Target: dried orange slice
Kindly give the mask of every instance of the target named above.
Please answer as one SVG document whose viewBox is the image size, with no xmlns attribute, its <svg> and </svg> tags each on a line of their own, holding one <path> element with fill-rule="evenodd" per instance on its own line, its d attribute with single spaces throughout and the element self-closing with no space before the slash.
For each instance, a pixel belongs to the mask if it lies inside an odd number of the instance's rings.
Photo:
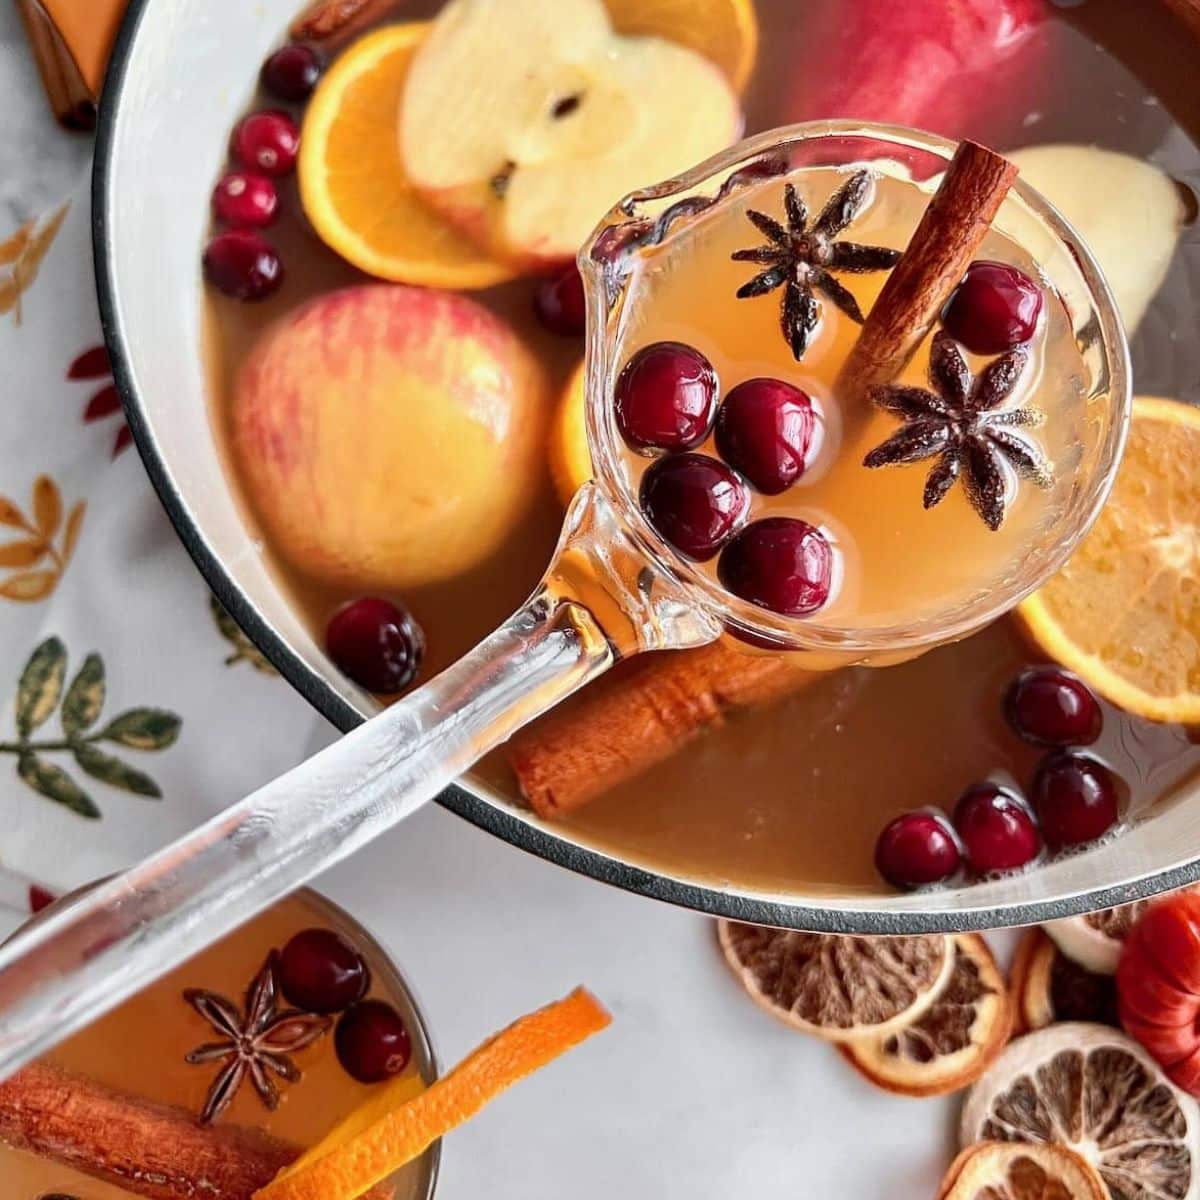
<svg viewBox="0 0 1200 1200">
<path fill-rule="evenodd" d="M 1004 1048 L 1012 1027 L 1012 1007 L 1005 981 L 985 941 L 979 935 L 963 934 L 954 936 L 954 966 L 948 982 L 930 1008 L 916 1020 L 891 1033 L 852 1041 L 838 1047 L 845 1058 L 871 1082 L 886 1090 L 910 1096 L 932 1096 L 954 1092 L 974 1082 Z"/>
<path fill-rule="evenodd" d="M 1041 928 L 1035 927 L 1025 932 L 1015 954 L 1010 975 L 1010 987 L 1016 1032 L 1027 1032 L 1040 1029 L 1059 1021 L 1083 1021 L 1118 1026 L 1116 985 L 1111 975 L 1092 972 L 1064 954 L 1056 943 Z"/>
<path fill-rule="evenodd" d="M 1074 671 L 1117 706 L 1156 721 L 1200 724 L 1200 592 L 1195 583 L 1200 563 L 1200 408 L 1161 398 L 1135 398 L 1127 450 L 1112 493 L 1093 530 L 1057 575 L 1019 606 L 1019 613 L 1033 638 L 1048 655 Z"/>
<path fill-rule="evenodd" d="M 475 1115 L 501 1092 L 608 1025 L 611 1018 L 594 997 L 582 988 L 563 999 L 524 1017 L 486 1041 L 444 1077 L 412 1096 L 413 1081 L 403 1080 L 394 1106 L 387 1106 L 381 1096 L 370 1101 L 366 1116 L 378 1118 L 364 1122 L 364 1113 L 356 1113 L 263 1188 L 254 1193 L 254 1200 L 354 1200 L 425 1151 L 434 1141 Z"/>
<path fill-rule="evenodd" d="M 1043 927 L 1064 954 L 1082 967 L 1093 973 L 1111 975 L 1115 973 L 1125 938 L 1135 922 L 1149 905 L 1150 901 L 1138 901 L 1127 905 L 1049 922 Z"/>
<path fill-rule="evenodd" d="M 585 366 L 581 362 L 569 379 L 561 397 L 552 424 L 549 445 L 551 474 L 556 491 L 564 506 L 568 505 L 580 487 L 594 475 L 587 439 L 585 411 Z"/>
<path fill-rule="evenodd" d="M 993 1141 L 1065 1145 L 1086 1159 L 1118 1200 L 1195 1200 L 1200 1191 L 1200 1113 L 1195 1100 L 1174 1086 L 1142 1047 L 1115 1029 L 1089 1023 L 1067 1021 L 1014 1040 L 973 1087 L 963 1108 L 960 1134 L 962 1147 Z"/>
<path fill-rule="evenodd" d="M 1032 1146 L 988 1141 L 964 1150 L 951 1165 L 938 1193 L 938 1200 L 1110 1200 L 1109 1192 L 1095 1170 L 1076 1153 L 1057 1145 Z"/>
<path fill-rule="evenodd" d="M 754 69 L 758 43 L 758 25 L 753 0 L 605 0 L 614 29 L 622 35 L 653 35 L 693 49 L 720 68 L 737 91 L 743 89 Z"/>
<path fill-rule="evenodd" d="M 430 23 L 401 23 L 385 27 L 354 42 L 325 73 L 308 104 L 302 129 L 298 168 L 301 197 L 305 212 L 319 236 L 346 260 L 371 275 L 391 281 L 442 288 L 483 289 L 515 277 L 514 267 L 490 258 L 469 239 L 422 204 L 405 174 L 399 152 L 397 116 L 410 62 Z"/>
<path fill-rule="evenodd" d="M 954 962 L 953 942 L 944 935 L 881 937 L 855 937 L 797 932 L 720 920 L 717 937 L 727 963 L 755 1002 L 791 1027 L 832 1042 L 844 1042 L 870 1035 L 883 1035 L 909 1024 L 929 1010 L 949 981 Z"/>
</svg>

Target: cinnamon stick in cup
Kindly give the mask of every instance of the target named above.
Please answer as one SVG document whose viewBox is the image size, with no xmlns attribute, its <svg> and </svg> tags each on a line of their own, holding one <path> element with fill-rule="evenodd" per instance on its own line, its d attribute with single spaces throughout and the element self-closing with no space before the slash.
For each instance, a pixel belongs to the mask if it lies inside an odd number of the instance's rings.
<svg viewBox="0 0 1200 1200">
<path fill-rule="evenodd" d="M 869 388 L 891 381 L 902 371 L 928 333 L 965 272 L 1019 171 L 1015 164 L 983 146 L 970 141 L 961 142 L 904 253 L 892 271 L 868 315 L 842 373 L 849 391 L 864 397 Z"/>
</svg>

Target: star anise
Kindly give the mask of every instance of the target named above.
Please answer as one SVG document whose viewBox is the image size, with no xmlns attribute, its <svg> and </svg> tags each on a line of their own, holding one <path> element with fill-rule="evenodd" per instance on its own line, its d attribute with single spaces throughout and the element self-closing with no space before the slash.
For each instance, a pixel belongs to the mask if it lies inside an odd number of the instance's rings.
<svg viewBox="0 0 1200 1200">
<path fill-rule="evenodd" d="M 332 1023 L 329 1018 L 295 1010 L 277 1010 L 276 956 L 273 951 L 248 988 L 242 1013 L 230 1000 L 210 991 L 192 988 L 184 990 L 183 997 L 222 1037 L 220 1041 L 203 1044 L 185 1055 L 190 1064 L 223 1063 L 210 1087 L 199 1119 L 202 1124 L 211 1124 L 227 1109 L 247 1075 L 266 1108 L 273 1111 L 279 1103 L 279 1091 L 272 1074 L 294 1084 L 301 1075 L 289 1055 L 307 1046 L 328 1031 Z"/>
<path fill-rule="evenodd" d="M 1011 394 L 1026 365 L 1027 352 L 1018 346 L 994 359 L 974 378 L 957 343 L 943 331 L 935 335 L 930 352 L 929 379 L 934 391 L 899 384 L 873 388 L 870 396 L 877 406 L 904 419 L 903 427 L 865 456 L 864 465 L 871 468 L 936 459 L 927 477 L 923 503 L 926 510 L 940 502 L 960 477 L 971 504 L 990 529 L 997 530 L 1005 518 L 1005 462 L 1020 476 L 1044 488 L 1051 485 L 1053 466 L 1038 447 L 1012 430 L 1036 427 L 1044 422 L 1044 413 L 1033 407 L 1003 409 L 999 407 Z"/>
<path fill-rule="evenodd" d="M 861 212 L 870 199 L 873 186 L 871 172 L 862 169 L 849 177 L 832 195 L 816 219 L 809 226 L 807 207 L 790 182 L 784 188 L 785 225 L 763 213 L 748 209 L 746 216 L 769 241 L 764 245 L 733 252 L 732 259 L 760 264 L 766 268 L 736 291 L 738 298 L 758 297 L 782 287 L 781 324 L 783 335 L 798 362 L 806 350 L 819 320 L 819 309 L 814 290 L 820 292 L 860 325 L 865 319 L 854 295 L 835 278 L 832 272 L 868 273 L 891 268 L 901 256 L 899 250 L 834 240 Z"/>
</svg>

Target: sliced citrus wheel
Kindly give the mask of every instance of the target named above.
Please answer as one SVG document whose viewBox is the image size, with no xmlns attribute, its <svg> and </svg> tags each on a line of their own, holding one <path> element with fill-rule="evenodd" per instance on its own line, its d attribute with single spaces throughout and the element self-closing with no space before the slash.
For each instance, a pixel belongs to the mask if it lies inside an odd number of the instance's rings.
<svg viewBox="0 0 1200 1200">
<path fill-rule="evenodd" d="M 797 932 L 721 920 L 718 924 L 718 941 L 728 964 L 755 1002 L 790 1026 L 829 1041 L 842 1042 L 870 1035 L 882 1035 L 907 1025 L 928 1011 L 949 981 L 954 962 L 953 942 L 944 935 L 881 937 L 855 937 Z"/>
<path fill-rule="evenodd" d="M 1082 915 L 1049 922 L 1044 927 L 1046 933 L 1052 938 L 1064 955 L 1094 974 L 1115 974 L 1124 940 L 1133 924 L 1149 904 L 1146 900 Z"/>
<path fill-rule="evenodd" d="M 564 505 L 569 504 L 580 487 L 594 475 L 587 439 L 585 408 L 585 366 L 581 362 L 570 377 L 559 401 L 552 425 L 549 444 L 551 474 L 557 494 Z"/>
<path fill-rule="evenodd" d="M 608 1025 L 611 1017 L 592 995 L 582 988 L 563 999 L 520 1019 L 478 1047 L 448 1074 L 412 1096 L 413 1081 L 404 1079 L 370 1102 L 363 1112 L 352 1114 L 323 1140 L 254 1195 L 254 1200 L 354 1200 L 425 1151 L 434 1141 L 472 1117 L 504 1090 Z"/>
<path fill-rule="evenodd" d="M 1127 449 L 1110 497 L 1094 528 L 1058 574 L 1019 606 L 1019 613 L 1033 638 L 1048 655 L 1079 674 L 1101 694 L 1124 709 L 1156 721 L 1200 724 L 1200 592 L 1195 585 L 1200 559 L 1200 408 L 1169 400 L 1141 397 L 1135 399 Z"/>
<path fill-rule="evenodd" d="M 1108 1190 L 1094 1169 L 1076 1153 L 1056 1144 L 1036 1146 L 996 1142 L 987 1142 L 964 1149 L 951 1165 L 938 1192 L 938 1200 L 1111 1200 Z"/>
<path fill-rule="evenodd" d="M 1037 926 L 1025 932 L 1015 954 L 1010 974 L 1010 992 L 1013 1002 L 1015 1031 L 1026 1032 L 1043 1028 L 1059 1021 L 1083 1021 L 1118 1026 L 1116 985 L 1111 975 L 1093 973 L 1062 953 L 1058 945 Z"/>
<path fill-rule="evenodd" d="M 652 35 L 691 48 L 718 66 L 737 90 L 744 88 L 754 68 L 758 43 L 758 25 L 753 0 L 604 0 L 615 30 L 622 35 Z"/>
<path fill-rule="evenodd" d="M 960 1134 L 963 1147 L 982 1141 L 1061 1144 L 1076 1151 L 1094 1167 L 1116 1200 L 1194 1200 L 1200 1192 L 1200 1117 L 1195 1100 L 1172 1085 L 1147 1052 L 1119 1031 L 1098 1024 L 1066 1022 L 1024 1036 L 1013 1041 L 971 1089 L 963 1109 Z"/>
<path fill-rule="evenodd" d="M 842 1054 L 869 1080 L 885 1090 L 912 1096 L 944 1095 L 967 1086 L 981 1075 L 1007 1043 L 1012 1023 L 1012 1008 L 1003 977 L 984 939 L 975 934 L 963 934 L 954 936 L 954 965 L 948 982 L 930 1008 L 916 1020 L 891 1033 L 859 1039 L 839 1046 Z"/>
<path fill-rule="evenodd" d="M 515 277 L 515 268 L 487 256 L 471 240 L 423 205 L 405 174 L 399 152 L 397 116 L 409 63 L 429 27 L 428 23 L 401 23 L 385 27 L 354 42 L 325 73 L 308 104 L 302 129 L 298 168 L 302 205 L 317 234 L 336 252 L 363 271 L 386 280 L 442 288 L 473 289 L 489 287 Z"/>
</svg>

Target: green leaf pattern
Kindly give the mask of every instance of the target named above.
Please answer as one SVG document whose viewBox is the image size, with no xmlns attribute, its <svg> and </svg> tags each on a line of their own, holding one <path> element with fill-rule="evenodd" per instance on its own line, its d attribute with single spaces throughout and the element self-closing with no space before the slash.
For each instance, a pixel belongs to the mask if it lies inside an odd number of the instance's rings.
<svg viewBox="0 0 1200 1200">
<path fill-rule="evenodd" d="M 103 661 L 97 653 L 88 654 L 64 693 L 68 662 L 67 650 L 59 638 L 51 636 L 35 648 L 18 681 L 15 714 L 17 741 L 0 743 L 0 753 L 16 754 L 17 775 L 33 790 L 84 818 L 97 819 L 102 813 L 91 797 L 64 768 L 45 757 L 53 752 L 67 752 L 86 775 L 111 787 L 145 798 L 161 799 L 161 789 L 152 777 L 96 745 L 104 741 L 137 751 L 159 751 L 176 743 L 182 725 L 179 715 L 164 709 L 146 706 L 127 709 L 93 733 L 106 699 L 106 679 Z M 34 740 L 33 736 L 58 709 L 63 738 Z"/>
</svg>

